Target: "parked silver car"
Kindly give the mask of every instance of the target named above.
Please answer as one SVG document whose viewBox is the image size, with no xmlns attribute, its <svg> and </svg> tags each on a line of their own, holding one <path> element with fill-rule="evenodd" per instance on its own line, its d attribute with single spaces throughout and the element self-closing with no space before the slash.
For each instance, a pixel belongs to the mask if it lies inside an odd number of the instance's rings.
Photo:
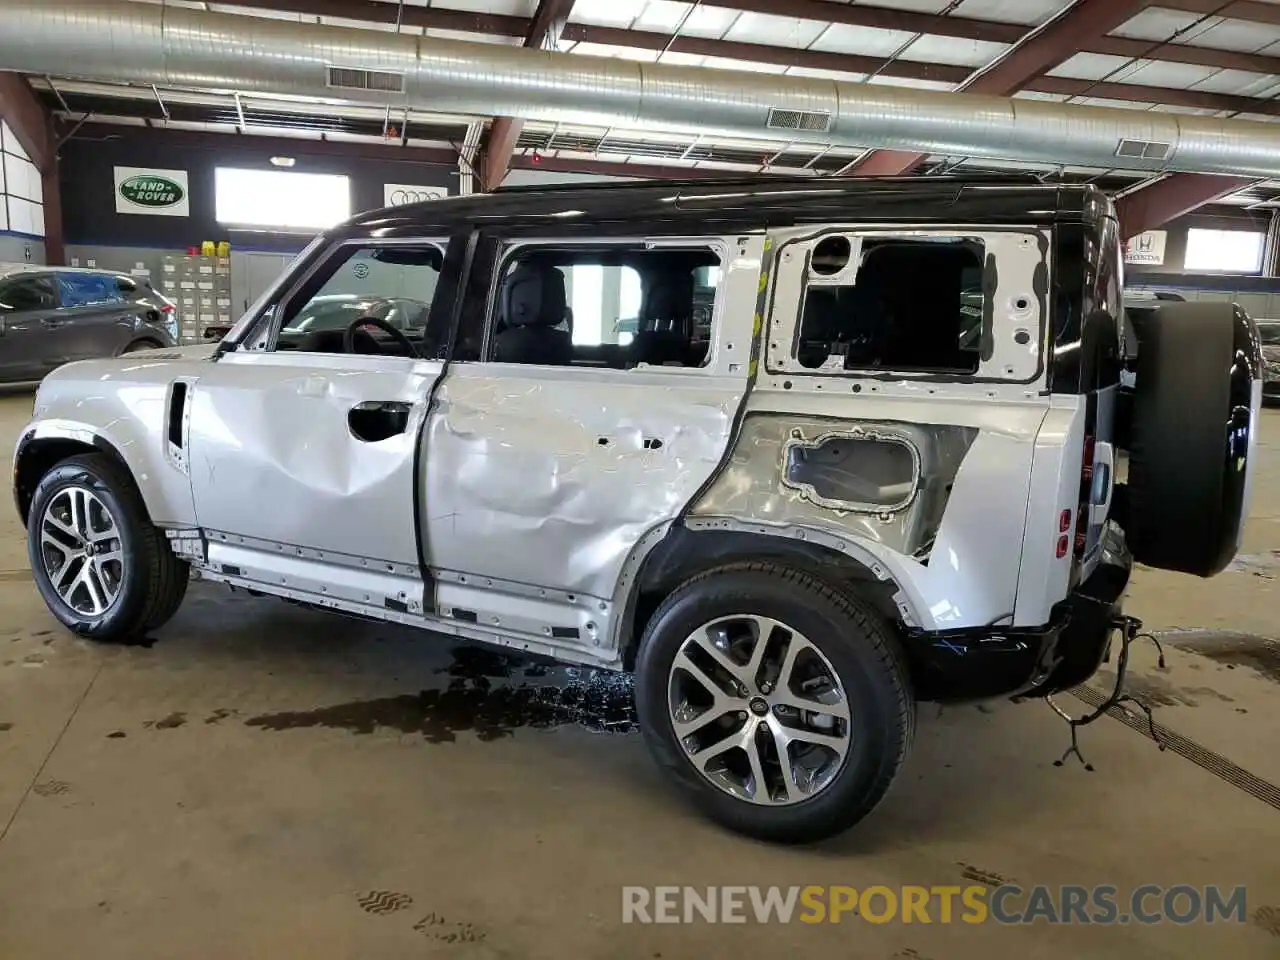
<svg viewBox="0 0 1280 960">
<path fill-rule="evenodd" d="M 24 264 L 0 264 L 0 384 L 35 382 L 63 364 L 72 361 L 116 356 L 135 350 L 175 346 L 178 320 L 174 304 L 152 288 L 147 280 L 109 271 Z"/>
</svg>

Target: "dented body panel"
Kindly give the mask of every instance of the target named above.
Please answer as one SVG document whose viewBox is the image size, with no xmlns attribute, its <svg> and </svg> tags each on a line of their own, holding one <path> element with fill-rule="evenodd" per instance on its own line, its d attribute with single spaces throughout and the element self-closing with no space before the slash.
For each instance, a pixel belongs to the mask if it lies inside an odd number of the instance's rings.
<svg viewBox="0 0 1280 960">
<path fill-rule="evenodd" d="M 392 358 L 263 353 L 229 354 L 192 386 L 188 451 L 197 525 L 207 531 L 416 567 L 419 555 L 413 516 L 416 447 L 429 391 L 442 371 L 442 362 Z M 388 438 L 369 443 L 353 434 L 349 420 L 351 410 L 369 402 L 406 404 L 406 428 Z"/>
<path fill-rule="evenodd" d="M 746 390 L 746 377 L 710 377 L 658 370 L 637 374 L 625 383 L 609 383 L 593 370 L 546 372 L 512 365 L 458 366 L 438 392 L 425 443 L 423 496 L 424 542 L 434 568 L 521 582 L 602 599 L 612 598 L 621 567 L 640 538 L 650 529 L 677 516 L 718 468 L 730 444 L 735 414 Z"/>
</svg>

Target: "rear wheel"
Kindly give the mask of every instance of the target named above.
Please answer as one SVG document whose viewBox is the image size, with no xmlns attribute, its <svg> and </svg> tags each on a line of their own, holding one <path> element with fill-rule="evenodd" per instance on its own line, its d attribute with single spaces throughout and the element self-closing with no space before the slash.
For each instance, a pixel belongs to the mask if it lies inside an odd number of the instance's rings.
<svg viewBox="0 0 1280 960">
<path fill-rule="evenodd" d="M 161 532 L 152 525 L 141 498 L 128 472 L 101 454 L 84 454 L 64 460 L 42 477 L 33 498 L 28 519 L 28 551 L 35 583 L 51 612 L 66 626 L 83 637 L 106 641 L 124 640 L 161 625 L 171 617 L 183 599 L 188 579 L 189 566 L 174 556 Z"/>
<path fill-rule="evenodd" d="M 892 631 L 869 606 L 804 572 L 764 562 L 725 567 L 692 579 L 675 591 L 651 618 L 637 662 L 637 703 L 642 729 L 656 761 L 672 772 L 701 808 L 722 825 L 751 836 L 779 842 L 810 842 L 837 834 L 863 818 L 882 799 L 904 759 L 913 733 L 915 713 L 907 679 Z"/>
</svg>

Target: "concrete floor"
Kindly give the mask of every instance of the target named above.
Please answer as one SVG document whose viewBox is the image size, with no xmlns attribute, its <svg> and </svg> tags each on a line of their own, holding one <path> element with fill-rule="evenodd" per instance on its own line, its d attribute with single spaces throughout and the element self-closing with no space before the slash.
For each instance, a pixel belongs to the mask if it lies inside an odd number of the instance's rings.
<svg viewBox="0 0 1280 960">
<path fill-rule="evenodd" d="M 775 849 L 724 833 L 693 814 L 660 777 L 630 725 L 630 691 L 625 679 L 545 667 L 404 630 L 349 621 L 199 585 L 153 647 L 95 647 L 72 638 L 49 617 L 30 580 L 20 526 L 7 504 L 0 506 L 0 958 L 126 958 L 692 958 L 799 955 L 937 960 L 997 956 L 1036 958 L 1276 957 L 1280 952 L 1280 820 L 1276 808 L 1110 717 L 1082 731 L 1084 754 L 1096 769 L 1053 764 L 1069 743 L 1066 726 L 1042 703 L 923 710 L 915 751 L 888 801 L 857 829 L 820 849 Z M 1135 686 L 1165 728 L 1201 745 L 1205 764 L 1222 766 L 1211 750 L 1252 774 L 1259 792 L 1280 781 L 1280 646 L 1280 415 L 1271 413 L 1263 429 L 1262 465 L 1245 559 L 1213 582 L 1142 571 L 1129 606 L 1165 639 L 1169 668 L 1157 670 L 1153 648 L 1137 648 Z M 1243 925 L 1014 927 L 873 924 L 854 918 L 839 926 L 641 926 L 620 924 L 622 885 L 963 884 L 976 873 L 1022 885 L 1247 884 L 1249 921 Z M 29 395 L 0 399 L 0 446 L 7 450 L 30 409 Z M 1067 695 L 1062 704 L 1076 714 L 1087 706 Z"/>
</svg>

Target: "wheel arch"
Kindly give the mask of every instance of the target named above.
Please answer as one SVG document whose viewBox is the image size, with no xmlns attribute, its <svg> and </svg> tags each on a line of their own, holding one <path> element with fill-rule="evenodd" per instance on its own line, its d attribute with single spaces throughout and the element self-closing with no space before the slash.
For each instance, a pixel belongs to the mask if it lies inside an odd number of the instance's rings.
<svg viewBox="0 0 1280 960">
<path fill-rule="evenodd" d="M 105 437 L 91 430 L 45 426 L 27 430 L 19 440 L 15 453 L 13 468 L 13 485 L 15 505 L 25 527 L 36 489 L 45 475 L 59 463 L 73 456 L 88 453 L 98 453 L 107 456 L 133 477 L 133 472 L 127 460 L 116 446 Z"/>
<path fill-rule="evenodd" d="M 829 582 L 834 586 L 858 584 L 860 596 L 871 602 L 888 621 L 897 625 L 918 624 L 916 605 L 901 584 L 870 551 L 861 550 L 855 542 L 841 542 L 840 547 L 817 540 L 823 536 L 818 530 L 797 536 L 793 530 L 715 529 L 675 524 L 656 532 L 652 543 L 641 542 L 642 557 L 638 561 L 635 576 L 621 584 L 626 593 L 622 601 L 616 645 L 624 669 L 633 669 L 640 641 L 648 621 L 668 594 L 692 577 L 724 565 L 756 561 L 784 563 Z"/>
</svg>

